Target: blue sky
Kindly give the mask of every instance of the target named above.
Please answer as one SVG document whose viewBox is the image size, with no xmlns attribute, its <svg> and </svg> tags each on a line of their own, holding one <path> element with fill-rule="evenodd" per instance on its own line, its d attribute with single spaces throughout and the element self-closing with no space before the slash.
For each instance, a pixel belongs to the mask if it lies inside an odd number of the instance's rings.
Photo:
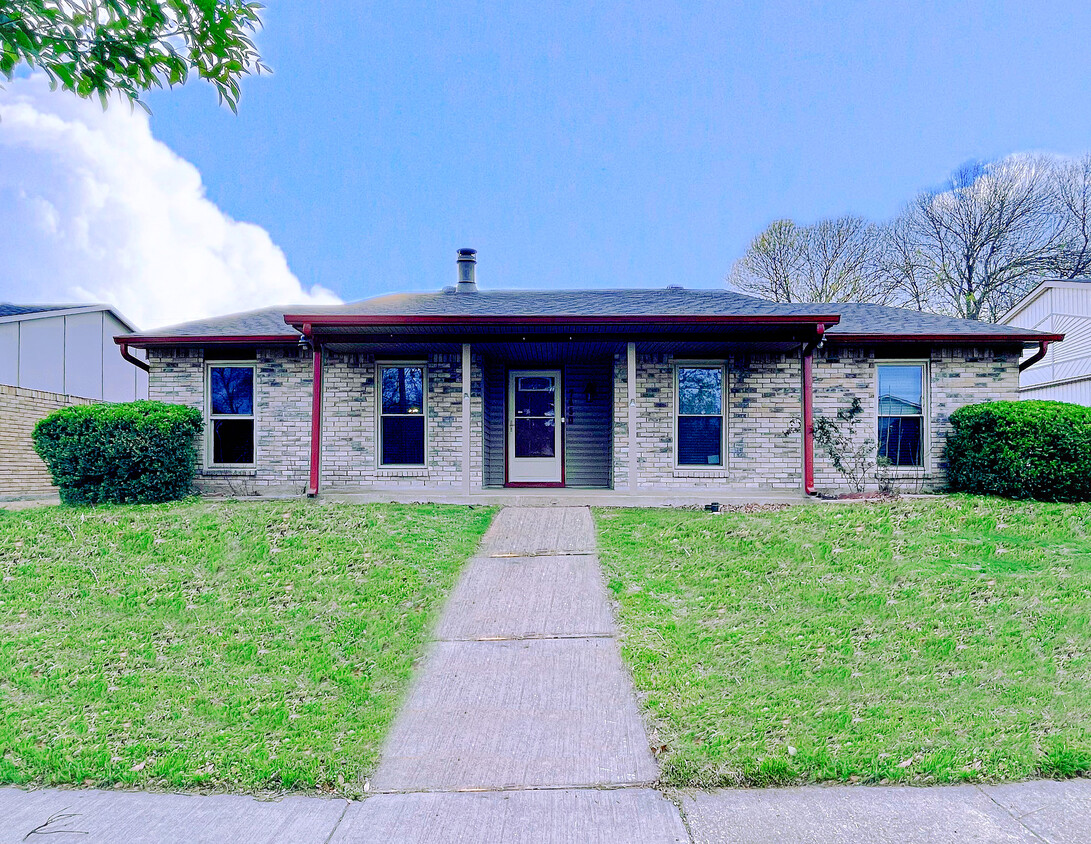
<svg viewBox="0 0 1091 844">
<path fill-rule="evenodd" d="M 453 281 L 456 247 L 479 249 L 479 282 L 490 287 L 719 286 L 751 237 L 778 216 L 805 221 L 846 212 L 888 218 L 920 188 L 934 185 L 965 161 L 1034 150 L 1076 155 L 1091 148 L 1091 5 L 1082 3 L 598 3 L 548 4 L 296 2 L 270 1 L 260 45 L 274 75 L 246 81 L 238 117 L 218 105 L 211 87 L 199 84 L 150 96 L 152 133 L 200 171 L 207 195 L 227 216 L 265 228 L 306 290 L 317 284 L 348 300 L 394 290 L 438 288 Z"/>
</svg>

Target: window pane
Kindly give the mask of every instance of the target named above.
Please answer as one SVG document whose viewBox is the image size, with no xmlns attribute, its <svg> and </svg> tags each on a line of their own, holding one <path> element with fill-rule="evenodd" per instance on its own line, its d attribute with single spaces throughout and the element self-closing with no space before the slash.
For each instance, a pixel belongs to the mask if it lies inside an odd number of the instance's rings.
<svg viewBox="0 0 1091 844">
<path fill-rule="evenodd" d="M 514 397 L 514 412 L 517 417 L 533 416 L 542 417 L 552 417 L 555 413 L 555 395 L 552 391 L 526 392 L 516 390 Z"/>
<path fill-rule="evenodd" d="M 878 367 L 879 391 L 879 415 L 922 415 L 922 395 L 923 367 L 919 365 L 884 365 Z"/>
<path fill-rule="evenodd" d="M 249 367 L 225 367 L 210 367 L 210 387 L 212 414 L 234 414 L 251 415 L 253 411 L 253 369 Z"/>
<path fill-rule="evenodd" d="M 723 381 L 721 368 L 678 368 L 679 410 L 680 414 L 719 415 L 722 411 L 722 395 Z"/>
<path fill-rule="evenodd" d="M 517 378 L 517 389 L 521 391 L 553 391 L 554 387 L 554 378 L 547 376 L 525 376 Z"/>
<path fill-rule="evenodd" d="M 514 421 L 515 429 L 515 456 L 520 458 L 529 457 L 553 457 L 555 453 L 555 419 L 533 419 L 521 418 Z"/>
<path fill-rule="evenodd" d="M 422 367 L 391 367 L 382 369 L 382 409 L 384 413 L 423 413 L 424 371 Z"/>
<path fill-rule="evenodd" d="M 250 464 L 254 462 L 254 422 L 250 419 L 217 419 L 212 421 L 213 429 L 213 464 Z"/>
<path fill-rule="evenodd" d="M 382 465 L 424 465 L 424 415 L 415 416 L 383 416 L 382 421 Z"/>
<path fill-rule="evenodd" d="M 678 421 L 678 462 L 682 465 L 722 465 L 721 450 L 722 418 L 717 416 L 711 417 L 680 417 Z"/>
<path fill-rule="evenodd" d="M 879 457 L 888 460 L 890 464 L 897 466 L 922 466 L 922 421 L 920 417 L 887 417 L 879 419 Z"/>
</svg>

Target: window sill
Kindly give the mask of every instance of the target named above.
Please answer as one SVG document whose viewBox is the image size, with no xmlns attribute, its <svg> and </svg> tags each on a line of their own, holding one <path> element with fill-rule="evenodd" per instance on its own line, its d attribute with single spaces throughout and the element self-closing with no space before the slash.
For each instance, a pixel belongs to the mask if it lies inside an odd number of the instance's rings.
<svg viewBox="0 0 1091 844">
<path fill-rule="evenodd" d="M 419 468 L 381 468 L 376 471 L 376 478 L 427 478 L 429 474 L 429 470 L 424 466 Z"/>
<path fill-rule="evenodd" d="M 199 473 L 201 477 L 237 477 L 256 476 L 257 472 L 256 468 L 221 468 L 212 467 L 203 470 Z"/>
<path fill-rule="evenodd" d="M 730 474 L 728 470 L 722 467 L 716 467 L 707 469 L 698 467 L 687 467 L 673 469 L 673 478 L 721 478 L 725 479 L 729 478 Z"/>
</svg>

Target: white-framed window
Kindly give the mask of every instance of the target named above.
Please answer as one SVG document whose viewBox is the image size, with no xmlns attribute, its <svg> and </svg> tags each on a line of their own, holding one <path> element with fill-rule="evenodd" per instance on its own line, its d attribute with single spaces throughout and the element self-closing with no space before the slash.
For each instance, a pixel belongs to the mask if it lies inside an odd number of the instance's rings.
<svg viewBox="0 0 1091 844">
<path fill-rule="evenodd" d="M 726 393 L 723 364 L 710 364 L 686 363 L 677 365 L 675 369 L 676 403 L 676 464 L 681 467 L 724 467 L 724 457 Z"/>
<path fill-rule="evenodd" d="M 896 467 L 925 467 L 928 438 L 928 365 L 923 361 L 893 361 L 877 363 L 877 396 L 878 418 L 877 425 L 878 459 L 886 465 Z"/>
<path fill-rule="evenodd" d="M 206 465 L 212 467 L 253 467 L 255 463 L 255 364 L 244 362 L 209 362 L 206 366 Z"/>
<path fill-rule="evenodd" d="M 378 377 L 379 391 L 379 466 L 384 467 L 423 467 L 426 461 L 426 425 L 427 371 L 424 363 L 384 363 L 379 365 Z"/>
</svg>

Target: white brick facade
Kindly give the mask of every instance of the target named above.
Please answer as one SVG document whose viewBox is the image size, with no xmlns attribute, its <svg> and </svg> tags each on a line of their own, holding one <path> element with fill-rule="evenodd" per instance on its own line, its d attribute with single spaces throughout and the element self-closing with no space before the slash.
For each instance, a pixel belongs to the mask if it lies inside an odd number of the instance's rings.
<svg viewBox="0 0 1091 844">
<path fill-rule="evenodd" d="M 724 467 L 679 467 L 676 462 L 675 357 L 638 351 L 636 390 L 636 485 L 629 486 L 630 449 L 626 352 L 615 355 L 613 366 L 612 485 L 618 491 L 801 490 L 803 485 L 802 366 L 798 350 L 783 354 L 735 355 L 724 360 L 726 388 Z M 378 464 L 376 371 L 385 359 L 363 354 L 337 354 L 326 351 L 323 368 L 321 490 L 465 489 L 462 357 L 460 353 L 436 353 L 406 358 L 427 364 L 426 467 L 386 470 Z M 258 348 L 255 358 L 256 467 L 251 470 L 210 471 L 202 465 L 199 488 L 241 494 L 303 494 L 309 475 L 312 356 L 294 349 Z M 1018 350 L 938 346 L 922 354 L 929 371 L 928 460 L 922 487 L 943 487 L 942 451 L 951 411 L 965 404 L 1017 396 Z M 860 435 L 876 439 L 876 362 L 884 357 L 872 347 L 831 345 L 814 354 L 814 413 L 830 416 L 859 396 L 866 415 Z M 151 349 L 150 398 L 204 408 L 205 358 L 201 350 Z M 470 491 L 482 489 L 483 444 L 482 359 L 476 352 L 471 357 L 470 402 Z M 820 491 L 844 490 L 845 483 L 820 448 L 815 446 L 816 483 Z"/>
<path fill-rule="evenodd" d="M 926 434 L 928 446 L 923 469 L 892 470 L 896 485 L 906 491 L 923 490 L 941 490 L 945 485 L 944 446 L 950 429 L 949 415 L 959 407 L 991 400 L 1018 398 L 1018 349 L 977 348 L 961 346 L 934 347 L 916 356 L 891 357 L 880 348 L 861 346 L 832 346 L 816 352 L 814 360 L 814 410 L 816 416 L 834 417 L 839 409 L 848 409 L 854 396 L 859 398 L 864 412 L 858 430 L 858 439 L 875 441 L 878 435 L 877 408 L 877 367 L 879 363 L 924 362 L 928 378 Z M 845 480 L 834 468 L 827 454 L 815 445 L 815 480 L 819 491 L 845 489 Z M 878 485 L 872 481 L 867 486 L 873 488 Z"/>
</svg>

